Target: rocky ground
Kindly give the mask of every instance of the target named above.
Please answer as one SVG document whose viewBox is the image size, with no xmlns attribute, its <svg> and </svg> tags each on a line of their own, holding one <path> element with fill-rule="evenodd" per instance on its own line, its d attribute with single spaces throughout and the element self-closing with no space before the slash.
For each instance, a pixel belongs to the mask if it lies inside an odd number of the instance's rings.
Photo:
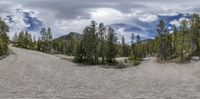
<svg viewBox="0 0 200 99">
<path fill-rule="evenodd" d="M 151 98 L 156 99 L 169 98 L 167 99 L 176 98 L 185 99 L 200 98 L 200 62 L 193 62 L 189 64 L 176 64 L 172 63 L 164 64 L 160 64 L 156 63 L 154 58 L 146 58 L 142 64 L 136 67 L 131 67 L 123 69 L 105 68 L 98 66 L 86 66 L 75 64 L 69 61 L 54 56 L 39 52 L 11 47 L 11 54 L 2 60 L 0 60 L 0 99 L 26 98 L 31 99 L 31 98 L 38 99 L 50 99 L 73 98 L 110 98 L 114 99 L 119 98 L 129 99 L 136 98 L 144 98 L 148 99 Z"/>
</svg>

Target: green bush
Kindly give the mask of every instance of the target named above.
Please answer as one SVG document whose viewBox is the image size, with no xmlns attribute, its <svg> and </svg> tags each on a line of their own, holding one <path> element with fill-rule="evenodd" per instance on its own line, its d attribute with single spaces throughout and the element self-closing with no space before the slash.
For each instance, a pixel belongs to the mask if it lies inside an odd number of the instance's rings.
<svg viewBox="0 0 200 99">
<path fill-rule="evenodd" d="M 140 58 L 134 57 L 136 56 L 132 56 L 128 58 L 129 62 L 133 64 L 133 65 L 137 65 L 141 64 L 142 59 Z"/>
<path fill-rule="evenodd" d="M 140 61 L 136 59 L 137 60 L 132 60 L 132 62 L 134 65 L 138 65 L 142 63 Z"/>
<path fill-rule="evenodd" d="M 128 63 L 128 60 L 126 59 L 123 60 L 125 61 L 123 62 Z"/>
<path fill-rule="evenodd" d="M 7 53 L 8 47 L 8 45 L 6 41 L 1 37 L 0 38 L 0 56 L 1 56 Z"/>
</svg>

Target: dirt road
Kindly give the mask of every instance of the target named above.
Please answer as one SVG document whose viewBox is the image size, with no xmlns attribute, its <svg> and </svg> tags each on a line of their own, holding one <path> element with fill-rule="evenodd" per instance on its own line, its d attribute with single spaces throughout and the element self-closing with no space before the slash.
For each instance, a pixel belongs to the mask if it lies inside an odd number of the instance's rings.
<svg viewBox="0 0 200 99">
<path fill-rule="evenodd" d="M 112 69 L 104 68 L 97 66 L 80 66 L 76 64 L 64 60 L 57 57 L 39 52 L 22 49 L 11 47 L 12 53 L 6 58 L 0 61 L 0 99 L 26 98 L 31 99 L 51 99 L 74 98 L 110 98 L 114 99 L 119 98 L 129 99 L 136 98 L 151 98 L 155 99 L 170 98 L 178 98 L 183 99 L 200 98 L 200 62 L 193 62 L 189 64 L 182 65 L 172 64 L 159 64 L 154 62 L 154 58 L 147 58 L 140 66 L 136 67 L 132 67 L 124 69 Z"/>
</svg>

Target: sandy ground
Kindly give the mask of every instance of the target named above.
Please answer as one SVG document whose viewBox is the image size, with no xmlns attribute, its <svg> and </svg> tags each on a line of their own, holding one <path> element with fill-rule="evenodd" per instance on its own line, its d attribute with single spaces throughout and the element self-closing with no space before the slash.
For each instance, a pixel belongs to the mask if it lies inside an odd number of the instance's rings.
<svg viewBox="0 0 200 99">
<path fill-rule="evenodd" d="M 134 98 L 159 99 L 169 99 L 173 98 L 188 99 L 200 99 L 200 62 L 193 62 L 189 64 L 182 65 L 174 64 L 160 64 L 156 63 L 154 58 L 146 58 L 144 62 L 140 65 L 136 67 L 132 67 L 124 69 L 103 68 L 98 66 L 81 66 L 51 55 L 46 54 L 39 52 L 22 49 L 11 47 L 11 54 L 3 60 L 0 60 L 0 99 L 26 98 L 27 99 L 52 99 L 75 98 L 90 98 L 97 99 L 95 98 L 130 99 Z"/>
</svg>

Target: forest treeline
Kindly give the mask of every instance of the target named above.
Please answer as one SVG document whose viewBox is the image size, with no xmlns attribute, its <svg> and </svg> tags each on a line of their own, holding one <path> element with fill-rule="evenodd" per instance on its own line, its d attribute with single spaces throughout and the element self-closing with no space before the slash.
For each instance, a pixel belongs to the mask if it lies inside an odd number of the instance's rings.
<svg viewBox="0 0 200 99">
<path fill-rule="evenodd" d="M 156 31 L 157 31 L 154 39 L 150 39 L 142 40 L 141 39 L 140 35 L 136 35 L 132 33 L 129 39 L 131 39 L 131 44 L 125 43 L 125 39 L 123 35 L 122 38 L 117 38 L 116 33 L 113 28 L 109 26 L 105 26 L 103 23 L 99 23 L 99 24 L 94 21 L 92 21 L 90 25 L 86 26 L 82 34 L 80 34 L 73 32 L 55 39 L 53 39 L 52 35 L 51 28 L 42 28 L 40 32 L 40 37 L 36 39 L 36 38 L 26 31 L 21 31 L 20 33 L 16 33 L 13 38 L 13 44 L 18 47 L 36 50 L 48 53 L 57 53 L 75 56 L 75 61 L 78 62 L 90 64 L 104 64 L 115 63 L 115 57 L 128 57 L 124 62 L 130 62 L 136 65 L 140 63 L 144 57 L 151 56 L 156 56 L 159 62 L 165 61 L 184 62 L 189 61 L 194 56 L 200 56 L 200 16 L 197 14 L 193 14 L 191 19 L 187 19 L 181 21 L 179 27 L 173 26 L 173 31 L 168 30 L 166 23 L 162 20 L 158 23 Z M 8 31 L 8 27 L 5 22 L 1 21 L 1 34 L 0 42 L 1 54 L 6 52 L 8 43 L 8 38 L 6 34 Z M 121 42 L 119 43 L 119 39 Z"/>
<path fill-rule="evenodd" d="M 82 62 L 88 64 L 104 64 L 115 63 L 115 58 L 118 57 L 128 57 L 131 52 L 132 54 L 132 51 L 133 47 L 131 47 L 125 43 L 125 39 L 124 39 L 122 44 L 118 43 L 116 33 L 112 27 L 106 26 L 102 23 L 98 24 L 94 21 L 93 20 L 89 26 L 88 26 L 83 30 L 83 34 L 79 34 L 74 32 L 72 32 L 67 35 L 65 35 L 55 39 L 52 38 L 52 35 L 51 28 L 42 28 L 40 32 L 40 37 L 36 39 L 34 35 L 33 37 L 28 31 L 21 31 L 20 33 L 16 33 L 13 37 L 13 44 L 14 46 L 28 49 L 36 50 L 48 53 L 56 53 L 68 55 L 75 56 L 75 61 L 78 62 Z M 134 49 L 142 47 L 142 46 L 137 47 L 139 43 L 138 44 L 134 44 L 134 37 L 135 39 L 136 37 L 138 42 L 141 40 L 139 34 L 135 37 L 133 33 L 132 36 L 133 41 L 132 42 L 134 45 Z M 133 58 L 136 59 L 141 58 L 142 52 L 140 49 L 136 49 L 138 50 L 133 50 L 139 52 L 134 56 L 139 58 Z"/>
<path fill-rule="evenodd" d="M 154 42 L 157 42 L 156 46 L 157 52 L 157 57 L 159 61 L 169 60 L 174 59 L 179 62 L 183 62 L 191 60 L 192 57 L 195 56 L 200 56 L 200 16 L 197 14 L 193 14 L 191 19 L 189 20 L 182 20 L 179 27 L 174 26 L 173 31 L 172 33 L 168 33 L 170 32 L 168 31 L 165 23 L 162 19 L 160 22 L 157 29 L 157 34 L 156 38 Z"/>
<path fill-rule="evenodd" d="M 9 32 L 9 28 L 7 24 L 1 19 L 3 18 L 0 18 L 0 56 L 7 54 L 8 49 L 9 39 L 7 35 L 7 32 Z"/>
<path fill-rule="evenodd" d="M 40 37 L 36 39 L 36 37 L 31 35 L 32 34 L 27 31 L 22 31 L 19 33 L 15 33 L 15 35 L 13 37 L 13 45 L 17 47 L 29 49 L 36 50 L 48 53 L 52 53 L 53 51 L 53 39 L 51 31 L 51 28 L 42 28 L 40 32 L 41 37 L 40 35 Z"/>
</svg>

